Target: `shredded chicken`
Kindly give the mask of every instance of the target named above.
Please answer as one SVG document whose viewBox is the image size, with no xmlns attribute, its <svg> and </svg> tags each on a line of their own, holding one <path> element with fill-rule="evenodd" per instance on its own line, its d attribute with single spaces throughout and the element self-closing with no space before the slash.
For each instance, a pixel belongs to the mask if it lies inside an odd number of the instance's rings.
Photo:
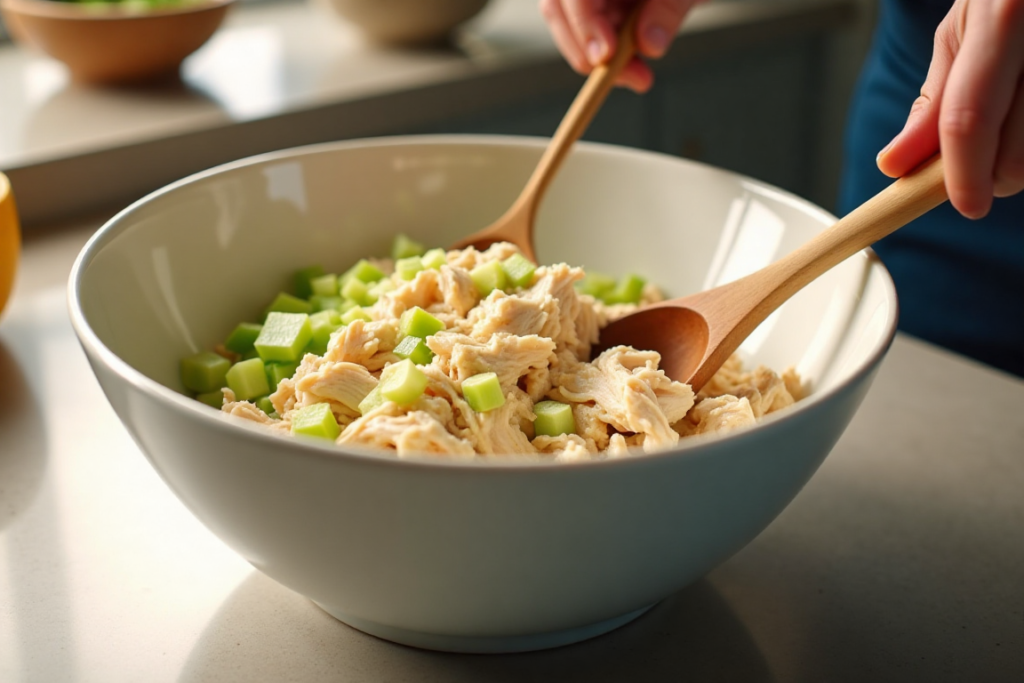
<svg viewBox="0 0 1024 683">
<path fill-rule="evenodd" d="M 426 455 L 463 458 L 523 455 L 560 462 L 626 457 L 673 447 L 684 437 L 744 427 L 801 399 L 808 391 L 792 368 L 780 375 L 762 366 L 746 371 L 738 357 L 731 358 L 696 397 L 689 386 L 669 379 L 661 369 L 658 353 L 620 346 L 608 349 L 591 362 L 590 353 L 604 324 L 663 298 L 659 290 L 648 283 L 638 304 L 607 305 L 575 289 L 584 271 L 564 264 L 537 267 L 528 286 L 480 295 L 469 271 L 516 254 L 515 246 L 500 242 L 483 251 L 469 249 L 448 252 L 441 268 L 421 270 L 407 282 L 395 273 L 391 261 L 372 261 L 390 278 L 392 286 L 365 310 L 373 322 L 355 320 L 334 333 L 324 355 L 306 354 L 292 377 L 281 381 L 271 395 L 272 417 L 225 389 L 224 412 L 288 433 L 296 410 L 326 402 L 341 429 L 336 443 L 390 450 L 398 457 Z M 419 368 L 427 378 L 425 393 L 404 407 L 387 400 L 363 402 L 379 384 L 383 370 L 400 360 L 394 351 L 401 340 L 399 317 L 416 306 L 428 312 L 446 326 L 424 340 L 434 357 Z M 505 403 L 487 412 L 474 411 L 462 393 L 462 382 L 477 374 L 495 372 Z M 534 405 L 543 400 L 559 401 L 570 406 L 574 432 L 551 437 L 534 433 Z"/>
</svg>

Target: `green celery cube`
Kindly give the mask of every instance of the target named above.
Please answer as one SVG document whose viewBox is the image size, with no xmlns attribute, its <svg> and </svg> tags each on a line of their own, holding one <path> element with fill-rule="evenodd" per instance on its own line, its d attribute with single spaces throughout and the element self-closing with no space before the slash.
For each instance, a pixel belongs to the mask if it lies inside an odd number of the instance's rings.
<svg viewBox="0 0 1024 683">
<path fill-rule="evenodd" d="M 342 314 L 341 319 L 342 324 L 346 325 L 350 324 L 356 320 L 361 320 L 365 322 L 372 322 L 373 318 L 364 310 L 360 307 L 354 307 Z"/>
<path fill-rule="evenodd" d="M 357 407 L 361 415 L 365 415 L 371 411 L 382 405 L 387 401 L 381 393 L 379 383 L 364 398 Z"/>
<path fill-rule="evenodd" d="M 258 408 L 266 414 L 269 415 L 275 412 L 275 410 L 269 396 L 262 396 L 253 401 Z"/>
<path fill-rule="evenodd" d="M 271 361 L 265 363 L 265 370 L 267 375 L 270 392 L 275 391 L 282 380 L 290 378 L 293 376 L 298 366 L 297 362 L 289 362 Z"/>
<path fill-rule="evenodd" d="M 587 272 L 584 278 L 576 283 L 576 288 L 581 292 L 603 301 L 606 296 L 615 288 L 616 283 L 613 277 L 598 272 Z"/>
<path fill-rule="evenodd" d="M 445 329 L 445 323 L 418 306 L 406 310 L 400 317 L 399 327 L 401 336 L 411 336 L 425 339 L 430 336 Z"/>
<path fill-rule="evenodd" d="M 275 298 L 265 311 L 265 315 L 269 315 L 272 312 L 299 313 L 305 313 L 307 314 L 312 312 L 312 305 L 305 299 L 301 299 L 290 294 L 280 292 Z"/>
<path fill-rule="evenodd" d="M 195 399 L 205 404 L 218 409 L 222 407 L 224 398 L 222 390 L 216 390 L 216 391 L 196 393 Z"/>
<path fill-rule="evenodd" d="M 364 306 L 372 305 L 376 299 L 370 294 L 370 289 L 365 282 L 355 277 L 347 280 L 343 286 L 341 292 L 342 296 L 357 303 L 357 305 Z"/>
<path fill-rule="evenodd" d="M 405 336 L 398 344 L 393 351 L 399 358 L 412 360 L 417 365 L 425 365 L 430 363 L 434 356 L 433 352 L 427 346 L 422 338 L 414 336 Z"/>
<path fill-rule="evenodd" d="M 508 283 L 506 273 L 499 261 L 491 261 L 475 267 L 469 274 L 481 296 L 486 297 L 493 290 L 504 290 Z"/>
<path fill-rule="evenodd" d="M 409 281 L 413 280 L 420 271 L 424 270 L 423 260 L 418 255 L 406 258 L 400 259 L 395 263 L 395 271 L 402 280 Z"/>
<path fill-rule="evenodd" d="M 242 322 L 235 327 L 224 343 L 225 348 L 233 352 L 240 354 L 253 350 L 253 345 L 262 328 L 262 324 L 254 323 Z"/>
<path fill-rule="evenodd" d="M 395 290 L 397 286 L 389 279 L 383 279 L 378 282 L 369 288 L 369 293 L 372 298 L 375 303 L 382 295 Z"/>
<path fill-rule="evenodd" d="M 392 245 L 391 255 L 392 259 L 396 261 L 410 257 L 416 257 L 422 255 L 426 250 L 425 246 L 403 234 L 398 234 L 395 238 Z"/>
<path fill-rule="evenodd" d="M 180 359 L 180 374 L 182 382 L 186 388 L 192 391 L 201 393 L 214 391 L 224 386 L 226 374 L 231 366 L 231 362 L 225 358 L 213 352 L 205 351 Z"/>
<path fill-rule="evenodd" d="M 406 359 L 385 367 L 378 386 L 381 394 L 384 398 L 402 406 L 409 405 L 416 401 L 423 393 L 428 383 L 427 376 L 410 360 Z"/>
<path fill-rule="evenodd" d="M 534 428 L 536 435 L 555 436 L 575 433 L 576 429 L 573 413 L 570 404 L 549 400 L 545 400 L 535 404 L 533 410 L 535 415 Z"/>
<path fill-rule="evenodd" d="M 312 265 L 295 272 L 293 278 L 293 285 L 296 296 L 302 299 L 307 299 L 313 292 L 310 284 L 311 280 L 324 274 L 324 269 L 318 265 Z"/>
<path fill-rule="evenodd" d="M 228 387 L 234 392 L 237 400 L 246 401 L 271 393 L 263 361 L 259 357 L 235 363 L 228 371 L 226 377 Z"/>
<path fill-rule="evenodd" d="M 515 287 L 527 287 L 533 283 L 534 275 L 536 268 L 534 264 L 521 254 L 516 253 L 501 262 L 502 267 L 510 284 Z"/>
<path fill-rule="evenodd" d="M 310 436 L 334 441 L 342 431 L 328 403 L 316 403 L 302 408 L 292 413 L 291 424 L 291 430 L 293 434 Z"/>
<path fill-rule="evenodd" d="M 630 303 L 635 304 L 640 302 L 642 294 L 646 281 L 641 277 L 634 275 L 626 275 L 617 282 L 615 288 L 604 297 L 605 303 L 612 304 Z"/>
<path fill-rule="evenodd" d="M 262 361 L 295 361 L 299 359 L 312 337 L 312 332 L 309 315 L 302 313 L 293 313 L 271 312 L 268 317 L 254 345 Z"/>
<path fill-rule="evenodd" d="M 421 261 L 425 269 L 431 269 L 438 270 L 441 266 L 446 265 L 447 261 L 445 250 L 440 248 L 436 248 L 427 251 L 421 258 Z"/>
<path fill-rule="evenodd" d="M 314 312 L 327 311 L 340 311 L 345 299 L 339 296 L 327 296 L 314 294 L 308 299 L 312 307 Z"/>
<path fill-rule="evenodd" d="M 310 280 L 310 286 L 312 291 L 312 295 L 327 296 L 337 296 L 339 289 L 338 276 L 335 274 L 327 274 L 316 277 Z"/>
<path fill-rule="evenodd" d="M 496 374 L 491 372 L 474 375 L 462 381 L 463 396 L 472 409 L 477 412 L 486 412 L 502 406 L 505 402 L 505 397 Z"/>
<path fill-rule="evenodd" d="M 367 284 L 376 282 L 385 277 L 385 273 L 366 259 L 361 259 L 341 277 L 342 281 L 346 281 L 352 278 L 358 279 L 360 281 Z"/>
</svg>

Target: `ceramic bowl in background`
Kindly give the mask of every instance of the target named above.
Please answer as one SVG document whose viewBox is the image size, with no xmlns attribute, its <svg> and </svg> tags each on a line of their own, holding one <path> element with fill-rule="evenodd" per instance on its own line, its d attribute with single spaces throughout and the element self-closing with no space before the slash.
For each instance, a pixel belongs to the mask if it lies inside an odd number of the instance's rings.
<svg viewBox="0 0 1024 683">
<path fill-rule="evenodd" d="M 435 43 L 446 40 L 454 29 L 479 14 L 487 4 L 487 0 L 317 0 L 320 4 L 325 5 L 345 21 L 355 26 L 369 39 L 378 43 L 393 45 L 415 45 Z"/>
<path fill-rule="evenodd" d="M 238 321 L 255 316 L 299 268 L 315 263 L 338 273 L 361 257 L 385 254 L 399 231 L 429 245 L 443 246 L 495 220 L 517 196 L 544 150 L 546 140 L 462 136 L 427 136 L 343 142 L 279 152 L 229 164 L 182 180 L 135 203 L 104 225 L 81 252 L 70 277 L 69 298 L 73 326 L 112 406 L 160 475 L 197 517 L 254 566 L 355 628 L 413 646 L 468 652 L 531 650 L 581 640 L 623 624 L 718 565 L 760 533 L 806 484 L 852 418 L 895 333 L 896 297 L 888 273 L 868 251 L 851 258 L 798 293 L 758 329 L 742 350 L 749 360 L 781 370 L 793 364 L 811 385 L 812 395 L 756 425 L 721 436 L 684 438 L 675 450 L 631 458 L 568 464 L 405 458 L 273 435 L 185 396 L 178 375 L 179 358 L 220 343 Z M 835 220 L 808 202 L 748 178 L 679 158 L 612 146 L 578 143 L 550 188 L 537 217 L 537 248 L 541 262 L 563 261 L 614 274 L 640 272 L 675 296 L 741 276 L 795 248 Z"/>
<path fill-rule="evenodd" d="M 142 3 L 76 3 L 47 0 L 0 0 L 0 13 L 15 40 L 32 46 L 65 64 L 76 82 L 105 85 L 131 83 L 165 78 L 176 74 L 183 60 L 201 47 L 217 30 L 234 0 L 192 0 L 149 6 Z"/>
</svg>

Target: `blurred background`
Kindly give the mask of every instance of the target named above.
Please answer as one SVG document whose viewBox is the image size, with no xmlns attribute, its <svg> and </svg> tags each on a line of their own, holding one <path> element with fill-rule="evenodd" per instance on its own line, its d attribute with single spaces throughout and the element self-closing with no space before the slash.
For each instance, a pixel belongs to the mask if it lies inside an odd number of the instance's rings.
<svg viewBox="0 0 1024 683">
<path fill-rule="evenodd" d="M 79 55 L 61 57 L 14 25 L 12 4 L 69 5 L 48 0 L 2 0 L 9 29 L 0 42 L 0 169 L 10 177 L 27 235 L 40 226 L 112 212 L 168 182 L 224 162 L 275 149 L 348 138 L 423 133 L 473 133 L 550 136 L 584 80 L 559 57 L 534 0 L 236 0 L 211 36 L 170 73 L 126 83 L 91 83 L 72 75 Z M 645 96 L 617 90 L 598 114 L 584 139 L 632 146 L 703 161 L 768 181 L 834 211 L 845 111 L 870 37 L 875 0 L 715 0 L 694 10 L 669 54 L 656 65 L 656 86 Z M 153 0 L 135 0 L 140 12 Z"/>
</svg>

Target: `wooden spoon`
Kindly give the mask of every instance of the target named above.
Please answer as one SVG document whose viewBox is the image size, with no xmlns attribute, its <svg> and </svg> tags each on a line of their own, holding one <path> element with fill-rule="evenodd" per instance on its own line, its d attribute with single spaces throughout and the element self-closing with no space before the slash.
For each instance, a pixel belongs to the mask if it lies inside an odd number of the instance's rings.
<svg viewBox="0 0 1024 683">
<path fill-rule="evenodd" d="M 574 143 L 583 133 L 614 85 L 617 76 L 634 55 L 636 23 L 642 4 L 641 2 L 629 15 L 619 32 L 616 51 L 608 62 L 594 68 L 566 113 L 523 191 L 506 213 L 489 226 L 455 243 L 451 249 L 462 249 L 472 246 L 482 251 L 496 242 L 506 241 L 516 245 L 526 258 L 537 264 L 533 241 L 533 226 L 538 207 L 548 186 Z"/>
<path fill-rule="evenodd" d="M 659 352 L 662 358 L 661 367 L 670 378 L 690 384 L 696 392 L 703 386 L 758 325 L 794 294 L 831 268 L 947 200 L 941 157 L 936 156 L 906 176 L 899 179 L 801 247 L 770 265 L 740 279 L 700 293 L 655 304 L 617 320 L 603 329 L 593 355 L 618 344 Z"/>
</svg>

